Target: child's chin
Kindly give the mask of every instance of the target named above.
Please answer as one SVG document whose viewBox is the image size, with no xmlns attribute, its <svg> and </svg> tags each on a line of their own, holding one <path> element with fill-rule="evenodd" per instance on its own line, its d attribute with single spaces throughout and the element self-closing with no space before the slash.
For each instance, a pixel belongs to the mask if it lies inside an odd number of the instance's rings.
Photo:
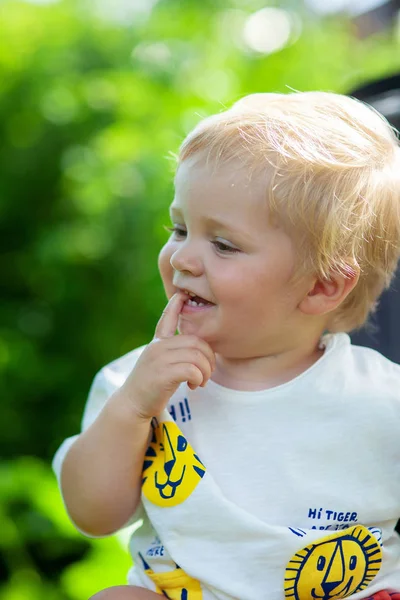
<svg viewBox="0 0 400 600">
<path fill-rule="evenodd" d="M 177 329 L 179 334 L 186 335 L 196 334 L 197 331 L 198 333 L 199 327 L 194 324 L 187 321 L 181 318 L 180 317 Z"/>
<path fill-rule="evenodd" d="M 217 351 L 218 343 L 215 337 L 210 335 L 210 332 L 208 332 L 203 328 L 199 326 L 196 327 L 194 324 L 186 322 L 180 321 L 179 325 L 177 329 L 178 333 L 182 335 L 194 335 L 208 343 L 212 350 L 215 352 Z"/>
<path fill-rule="evenodd" d="M 179 334 L 186 335 L 196 335 L 207 341 L 205 332 L 203 328 L 198 324 L 192 322 L 183 318 L 179 318 L 177 330 L 178 330 Z"/>
</svg>

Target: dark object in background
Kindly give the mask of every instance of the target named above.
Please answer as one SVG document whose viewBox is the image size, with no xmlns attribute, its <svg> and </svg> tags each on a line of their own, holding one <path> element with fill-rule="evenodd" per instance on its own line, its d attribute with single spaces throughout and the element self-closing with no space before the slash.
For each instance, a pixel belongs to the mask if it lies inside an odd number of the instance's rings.
<svg viewBox="0 0 400 600">
<path fill-rule="evenodd" d="M 375 331 L 369 331 L 368 328 L 364 328 L 351 335 L 353 343 L 370 347 L 377 350 L 390 359 L 400 364 L 400 266 L 390 288 L 382 294 L 377 311 L 371 321 L 375 327 Z M 350 91 L 348 95 L 368 103 L 384 115 L 393 126 L 400 130 L 400 74 L 372 82 Z"/>
<path fill-rule="evenodd" d="M 363 9 L 363 3 L 354 4 L 350 3 L 349 8 L 349 12 L 353 15 L 352 20 L 355 27 L 358 38 L 365 38 L 387 29 L 395 24 L 397 19 L 400 7 L 400 0 L 388 0 L 385 2 L 381 2 L 367 10 Z"/>
</svg>

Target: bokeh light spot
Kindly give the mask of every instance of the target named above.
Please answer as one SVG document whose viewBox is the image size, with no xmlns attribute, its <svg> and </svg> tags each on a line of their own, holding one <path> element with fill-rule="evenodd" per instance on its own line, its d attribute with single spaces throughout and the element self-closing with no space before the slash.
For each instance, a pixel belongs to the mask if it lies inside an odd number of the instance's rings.
<svg viewBox="0 0 400 600">
<path fill-rule="evenodd" d="M 292 20 L 291 16 L 287 11 L 276 8 L 268 7 L 260 10 L 250 15 L 246 21 L 243 32 L 244 41 L 249 48 L 256 52 L 264 54 L 269 54 L 280 50 L 286 46 L 291 38 L 292 30 Z"/>
</svg>

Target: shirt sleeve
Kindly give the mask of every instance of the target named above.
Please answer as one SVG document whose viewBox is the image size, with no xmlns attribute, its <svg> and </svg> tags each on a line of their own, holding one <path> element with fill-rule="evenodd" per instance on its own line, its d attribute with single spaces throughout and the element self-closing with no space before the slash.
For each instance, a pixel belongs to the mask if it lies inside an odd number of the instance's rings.
<svg viewBox="0 0 400 600">
<path fill-rule="evenodd" d="M 109 398 L 125 381 L 135 364 L 145 346 L 142 346 L 102 368 L 96 375 L 90 388 L 88 397 L 84 411 L 81 426 L 81 432 L 85 431 L 95 420 L 100 413 Z M 61 471 L 63 462 L 68 451 L 80 434 L 76 434 L 64 440 L 58 449 L 52 461 L 52 467 L 55 473 L 61 493 Z M 128 521 L 123 527 L 124 528 L 135 523 L 143 517 L 143 507 L 141 502 L 137 509 Z M 93 536 L 81 530 L 74 523 L 75 527 L 83 534 L 88 537 L 109 537 L 107 536 Z"/>
</svg>

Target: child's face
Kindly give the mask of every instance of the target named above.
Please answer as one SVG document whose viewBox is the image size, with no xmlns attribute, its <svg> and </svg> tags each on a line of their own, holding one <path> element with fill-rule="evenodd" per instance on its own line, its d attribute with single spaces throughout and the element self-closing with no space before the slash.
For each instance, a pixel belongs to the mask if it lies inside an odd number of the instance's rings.
<svg viewBox="0 0 400 600">
<path fill-rule="evenodd" d="M 195 156 L 183 162 L 178 168 L 175 185 L 176 192 L 171 207 L 171 220 L 175 230 L 159 254 L 159 268 L 168 299 L 179 289 L 192 291 L 214 304 L 194 311 L 185 306 L 179 318 L 178 329 L 181 334 L 193 334 L 207 341 L 215 351 L 228 357 L 242 358 L 280 351 L 287 346 L 287 340 L 293 338 L 298 312 L 297 306 L 307 291 L 305 281 L 295 286 L 290 282 L 295 264 L 295 252 L 291 239 L 280 229 L 269 224 L 266 196 L 266 181 L 256 175 L 249 181 L 244 169 L 234 162 L 219 167 L 216 171 Z"/>
</svg>

